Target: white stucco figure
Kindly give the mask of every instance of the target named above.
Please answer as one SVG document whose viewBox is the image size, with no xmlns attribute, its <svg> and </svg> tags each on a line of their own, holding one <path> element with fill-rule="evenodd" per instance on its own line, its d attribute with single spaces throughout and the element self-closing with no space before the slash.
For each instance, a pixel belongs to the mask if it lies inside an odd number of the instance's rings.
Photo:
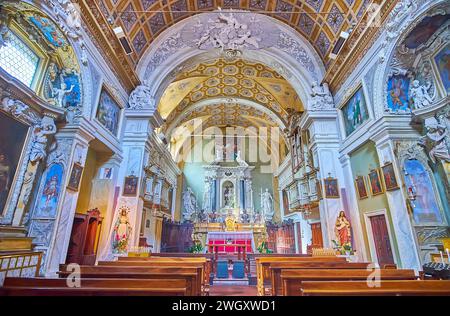
<svg viewBox="0 0 450 316">
<path fill-rule="evenodd" d="M 134 109 L 151 109 L 155 108 L 155 101 L 152 95 L 151 90 L 147 81 L 144 81 L 144 83 L 135 88 L 135 89 L 130 95 L 128 104 L 129 108 Z"/>
<path fill-rule="evenodd" d="M 261 211 L 262 215 L 265 220 L 266 221 L 270 221 L 272 220 L 274 215 L 273 204 L 273 199 L 268 189 L 266 187 L 265 193 L 264 191 L 261 195 Z"/>
<path fill-rule="evenodd" d="M 203 198 L 203 210 L 206 211 L 210 211 L 212 207 L 211 202 L 211 194 L 212 188 L 211 183 L 208 179 L 206 182 L 205 180 L 205 186 Z"/>
<path fill-rule="evenodd" d="M 68 89 L 61 75 L 61 83 L 60 88 L 53 87 L 52 89 L 53 99 L 57 106 L 61 107 L 65 107 L 65 96 L 73 91 L 74 85 L 73 85 Z"/>
<path fill-rule="evenodd" d="M 432 162 L 435 163 L 440 160 L 450 161 L 450 156 L 449 151 L 445 142 L 446 132 L 446 126 L 439 124 L 436 118 L 432 117 L 426 119 L 424 124 L 427 131 L 426 135 L 422 137 L 421 143 L 428 151 L 429 156 Z"/>
<path fill-rule="evenodd" d="M 185 220 L 190 220 L 193 214 L 196 212 L 197 208 L 197 203 L 196 198 L 194 193 L 190 187 L 189 186 L 185 192 L 184 190 L 183 197 L 183 201 L 184 209 L 183 216 Z"/>
<path fill-rule="evenodd" d="M 414 80 L 410 89 L 411 98 L 413 99 L 414 103 L 416 109 L 418 109 L 431 105 L 433 101 L 433 99 L 429 94 L 428 90 L 429 91 L 431 87 L 431 83 L 429 82 L 422 86 L 418 80 Z"/>
<path fill-rule="evenodd" d="M 235 161 L 240 165 L 238 166 L 247 167 L 249 166 L 248 163 L 243 160 L 242 157 L 242 156 L 240 149 L 237 153 Z"/>
<path fill-rule="evenodd" d="M 310 105 L 310 110 L 319 110 L 332 109 L 334 106 L 334 102 L 327 83 L 323 83 L 321 87 L 317 81 L 312 82 L 312 89 Z"/>
<path fill-rule="evenodd" d="M 53 119 L 49 117 L 44 117 L 40 125 L 36 126 L 33 133 L 33 141 L 31 149 L 30 160 L 32 163 L 36 163 L 46 157 L 47 153 L 46 151 L 47 145 L 49 138 L 49 136 L 55 134 L 57 130 Z"/>
</svg>

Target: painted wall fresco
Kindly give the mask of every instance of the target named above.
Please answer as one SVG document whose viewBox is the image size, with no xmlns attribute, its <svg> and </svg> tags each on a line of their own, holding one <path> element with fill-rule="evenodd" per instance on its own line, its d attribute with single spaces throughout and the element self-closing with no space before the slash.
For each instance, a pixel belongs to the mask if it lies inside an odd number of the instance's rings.
<svg viewBox="0 0 450 316">
<path fill-rule="evenodd" d="M 58 200 L 61 190 L 64 172 L 62 164 L 53 164 L 48 171 L 45 180 L 42 192 L 37 201 L 37 205 L 35 213 L 35 217 L 43 218 L 52 218 L 56 216 L 57 210 Z"/>
<path fill-rule="evenodd" d="M 448 94 L 450 91 L 450 44 L 449 44 L 443 48 L 435 57 L 434 60 L 441 80 L 445 90 Z"/>
<path fill-rule="evenodd" d="M 409 87 L 410 83 L 410 79 L 405 76 L 393 76 L 388 79 L 387 96 L 387 105 L 390 112 L 409 112 L 410 110 Z"/>
<path fill-rule="evenodd" d="M 33 15 L 29 17 L 29 21 L 35 25 L 40 31 L 48 42 L 53 46 L 59 48 L 67 45 L 67 42 L 64 36 L 55 25 L 47 18 L 37 15 Z"/>
<path fill-rule="evenodd" d="M 405 46 L 411 49 L 417 48 L 421 45 L 426 43 L 437 30 L 449 19 L 450 15 L 440 15 L 429 17 L 424 18 L 405 39 Z"/>
<path fill-rule="evenodd" d="M 0 112 L 0 126 L 2 127 L 0 135 L 0 214 L 2 213 L 13 185 L 14 178 L 20 159 L 29 127 L 21 123 Z"/>
<path fill-rule="evenodd" d="M 430 177 L 427 171 L 421 163 L 417 160 L 406 160 L 404 165 L 405 173 L 405 183 L 409 195 L 416 195 L 415 199 L 412 204 L 414 220 L 416 224 L 435 223 L 442 223 L 442 216 L 437 203 L 436 197 Z"/>
<path fill-rule="evenodd" d="M 369 115 L 366 102 L 364 96 L 362 88 L 359 88 L 355 93 L 342 108 L 344 124 L 347 136 L 353 132 L 366 121 L 369 119 Z"/>
<path fill-rule="evenodd" d="M 102 89 L 100 96 L 96 117 L 103 126 L 115 135 L 117 135 L 120 113 L 120 108 L 119 106 L 105 89 Z"/>
</svg>

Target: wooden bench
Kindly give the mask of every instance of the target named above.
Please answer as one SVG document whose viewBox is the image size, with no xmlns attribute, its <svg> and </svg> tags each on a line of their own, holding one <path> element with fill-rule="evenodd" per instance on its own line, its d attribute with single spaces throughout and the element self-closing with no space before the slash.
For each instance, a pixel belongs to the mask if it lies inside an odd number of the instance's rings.
<svg viewBox="0 0 450 316">
<path fill-rule="evenodd" d="M 113 278 L 136 279 L 182 279 L 186 280 L 187 295 L 194 296 L 201 296 L 202 293 L 201 288 L 202 280 L 201 275 L 202 271 L 202 267 L 194 267 L 166 266 L 162 267 L 158 266 L 146 266 L 142 267 L 130 266 L 80 266 L 80 278 Z M 58 273 L 61 278 L 68 278 L 73 272 L 67 269 L 67 265 L 60 265 L 60 270 Z"/>
<path fill-rule="evenodd" d="M 316 262 L 307 261 L 303 262 L 299 262 L 295 263 L 291 262 L 274 262 L 269 265 L 270 280 L 270 284 L 266 284 L 265 287 L 271 287 L 271 295 L 274 296 L 282 295 L 282 284 L 281 277 L 282 271 L 286 270 L 295 269 L 366 269 L 370 263 L 360 263 L 338 262 Z"/>
<path fill-rule="evenodd" d="M 265 296 L 265 291 L 264 284 L 270 284 L 271 280 L 270 270 L 269 268 L 271 263 L 280 262 L 294 262 L 292 263 L 301 262 L 347 262 L 345 258 L 341 257 L 322 257 L 300 256 L 290 256 L 286 257 L 255 257 L 256 262 L 257 284 L 258 296 Z"/>
<path fill-rule="evenodd" d="M 382 280 L 380 283 L 381 287 L 369 287 L 366 281 L 306 281 L 302 282 L 302 293 L 306 296 L 367 296 L 371 295 L 390 296 L 398 296 L 405 295 L 410 296 L 441 295 L 450 296 L 450 281 L 444 280 L 401 280 L 403 281 Z"/>
<path fill-rule="evenodd" d="M 2 287 L 0 290 L 0 296 L 184 296 L 186 292 L 186 288 L 168 288 L 164 289 L 160 288 L 155 289 L 149 288 L 101 288 L 97 287 L 93 288 L 89 288 L 85 287 L 81 288 L 53 287 Z"/>
<path fill-rule="evenodd" d="M 132 290 L 134 295 L 181 295 L 180 290 L 183 289 L 182 295 L 187 295 L 186 284 L 186 280 L 182 279 L 95 279 L 79 279 L 80 288 L 88 290 L 74 293 L 72 295 L 88 295 L 96 289 L 101 289 L 101 293 L 105 295 L 113 295 L 114 292 L 118 295 L 127 295 L 121 290 Z M 51 289 L 53 290 L 66 288 L 71 289 L 68 285 L 66 279 L 60 278 L 6 278 L 3 289 L 7 290 L 7 295 L 24 295 L 27 293 L 36 292 L 40 289 Z M 50 295 L 48 291 L 44 290 L 42 295 Z M 112 291 L 107 291 L 108 288 Z M 159 290 L 161 293 L 157 294 Z M 67 293 L 65 290 L 63 293 Z M 169 289 L 169 291 L 164 290 Z"/>
<path fill-rule="evenodd" d="M 134 266 L 138 267 L 141 266 L 145 267 L 150 266 L 158 266 L 162 267 L 169 266 L 192 267 L 201 267 L 201 272 L 199 276 L 201 281 L 202 292 L 206 295 L 210 294 L 209 293 L 209 285 L 210 265 L 210 261 L 205 258 L 179 258 L 157 257 L 146 258 L 142 257 L 136 257 L 135 260 L 104 261 L 99 261 L 97 266 Z"/>
<path fill-rule="evenodd" d="M 283 269 L 281 273 L 282 287 L 282 296 L 302 296 L 302 286 L 304 281 L 336 281 L 367 280 L 373 275 L 374 271 L 363 269 L 304 269 L 300 270 L 296 269 L 286 270 Z M 380 269 L 378 275 L 381 280 L 413 280 L 417 279 L 414 270 Z"/>
</svg>

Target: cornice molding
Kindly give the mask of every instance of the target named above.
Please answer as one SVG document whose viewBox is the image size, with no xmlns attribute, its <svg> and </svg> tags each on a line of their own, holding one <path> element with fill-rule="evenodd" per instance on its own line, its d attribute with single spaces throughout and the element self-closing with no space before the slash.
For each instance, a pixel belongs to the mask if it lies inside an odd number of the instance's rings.
<svg viewBox="0 0 450 316">
<path fill-rule="evenodd" d="M 130 61 L 124 52 L 120 43 L 98 7 L 95 1 L 91 0 L 77 0 L 81 11 L 81 15 L 84 22 L 89 29 L 90 37 L 92 41 L 102 54 L 106 60 L 117 74 L 118 79 L 129 94 L 133 89 L 141 83 Z"/>
<path fill-rule="evenodd" d="M 372 2 L 375 4 L 380 5 L 379 12 L 380 15 L 377 21 L 380 27 L 367 27 L 367 24 L 372 17 L 371 13 L 366 11 L 364 15 L 350 35 L 349 39 L 347 40 L 337 58 L 329 67 L 323 81 L 329 83 L 330 89 L 334 92 L 338 91 L 342 85 L 365 55 L 382 33 L 384 23 L 389 16 L 391 11 L 400 0 L 390 0 L 384 1 L 380 0 L 376 0 Z"/>
</svg>

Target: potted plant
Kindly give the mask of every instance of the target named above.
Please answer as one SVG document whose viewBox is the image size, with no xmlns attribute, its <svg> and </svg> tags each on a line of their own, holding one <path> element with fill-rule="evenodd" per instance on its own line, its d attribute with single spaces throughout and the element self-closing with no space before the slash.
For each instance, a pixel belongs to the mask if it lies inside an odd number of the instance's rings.
<svg viewBox="0 0 450 316">
<path fill-rule="evenodd" d="M 258 252 L 262 254 L 269 254 L 273 253 L 273 250 L 269 249 L 268 246 L 267 242 L 266 241 L 262 241 L 257 248 Z"/>
</svg>

